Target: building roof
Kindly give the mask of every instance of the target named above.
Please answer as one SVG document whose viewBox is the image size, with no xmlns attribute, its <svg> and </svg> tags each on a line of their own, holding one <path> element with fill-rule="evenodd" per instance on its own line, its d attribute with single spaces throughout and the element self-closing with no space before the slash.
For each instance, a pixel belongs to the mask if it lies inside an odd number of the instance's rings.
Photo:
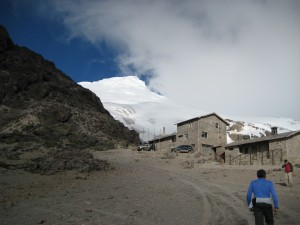
<svg viewBox="0 0 300 225">
<path fill-rule="evenodd" d="M 154 142 L 160 140 L 171 139 L 175 137 L 176 137 L 176 133 L 172 133 L 174 134 L 164 135 L 160 135 L 153 139 L 148 141 L 149 142 Z"/>
<path fill-rule="evenodd" d="M 265 136 L 263 137 L 250 139 L 233 142 L 229 144 L 225 145 L 225 149 L 226 148 L 237 146 L 259 142 L 274 140 L 277 140 L 291 137 L 297 134 L 300 134 L 300 131 L 290 131 L 292 132 L 287 132 L 279 134 L 269 136 Z"/>
<path fill-rule="evenodd" d="M 179 125 L 189 122 L 195 121 L 196 120 L 200 120 L 200 119 L 208 117 L 214 115 L 220 119 L 222 121 L 223 121 L 228 127 L 229 123 L 216 113 L 213 112 L 213 113 L 208 114 L 193 118 L 174 124 L 177 125 L 175 124 Z"/>
</svg>

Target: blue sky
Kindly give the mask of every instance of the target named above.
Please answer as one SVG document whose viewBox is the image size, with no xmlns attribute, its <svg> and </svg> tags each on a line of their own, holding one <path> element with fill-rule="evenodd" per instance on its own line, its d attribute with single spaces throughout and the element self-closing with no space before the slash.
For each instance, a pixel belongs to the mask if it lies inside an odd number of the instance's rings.
<svg viewBox="0 0 300 225">
<path fill-rule="evenodd" d="M 222 115 L 282 117 L 300 119 L 300 108 L 299 104 L 300 92 L 300 0 L 251 0 L 243 1 L 229 0 L 225 1 L 215 0 L 89 0 L 1 0 L 0 23 L 7 28 L 14 42 L 19 45 L 26 46 L 54 62 L 56 66 L 77 82 L 84 81 L 96 81 L 108 77 L 134 75 L 138 76 L 147 82 L 148 87 L 182 105 L 210 112 L 216 112 Z"/>
<path fill-rule="evenodd" d="M 116 49 L 107 46 L 104 40 L 96 46 L 91 44 L 89 41 L 81 38 L 74 38 L 68 41 L 66 29 L 60 21 L 58 20 L 41 16 L 37 9 L 34 7 L 35 1 L 20 1 L 2 0 L 0 10 L 0 24 L 4 25 L 8 31 L 15 44 L 27 47 L 40 54 L 46 59 L 54 62 L 57 67 L 77 82 L 84 81 L 94 81 L 109 77 L 120 75 L 120 72 L 116 63 L 115 59 L 117 55 Z M 31 4 L 27 4 L 27 2 L 31 2 Z"/>
</svg>

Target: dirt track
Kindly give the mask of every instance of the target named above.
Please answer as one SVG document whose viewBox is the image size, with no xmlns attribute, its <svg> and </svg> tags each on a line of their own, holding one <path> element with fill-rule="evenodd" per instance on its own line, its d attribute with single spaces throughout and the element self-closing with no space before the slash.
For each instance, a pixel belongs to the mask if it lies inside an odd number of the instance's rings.
<svg viewBox="0 0 300 225">
<path fill-rule="evenodd" d="M 223 225 L 239 225 L 254 224 L 253 214 L 248 210 L 245 199 L 247 189 L 250 181 L 255 178 L 257 168 L 207 164 L 200 164 L 194 154 L 179 154 L 173 159 L 165 159 L 163 152 L 139 152 L 128 149 L 124 150 L 112 150 L 104 152 L 96 152 L 95 157 L 109 160 L 114 166 L 115 170 L 95 172 L 88 174 L 80 174 L 73 172 L 49 176 L 34 175 L 23 171 L 0 169 L 1 196 L 0 200 L 1 206 L 0 212 L 1 224 L 57 224 L 102 225 L 178 225 Z M 295 185 L 291 188 L 283 186 L 283 171 L 274 171 L 270 173 L 266 177 L 275 183 L 280 202 L 280 211 L 275 220 L 276 224 L 300 224 L 300 187 L 299 170 L 297 167 L 294 178 Z M 270 172 L 273 167 L 262 167 Z"/>
</svg>

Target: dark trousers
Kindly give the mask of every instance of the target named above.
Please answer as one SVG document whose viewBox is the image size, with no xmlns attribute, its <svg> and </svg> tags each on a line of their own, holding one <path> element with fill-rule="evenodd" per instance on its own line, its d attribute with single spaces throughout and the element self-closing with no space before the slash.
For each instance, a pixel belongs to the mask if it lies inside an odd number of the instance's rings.
<svg viewBox="0 0 300 225">
<path fill-rule="evenodd" d="M 273 212 L 272 205 L 264 203 L 256 203 L 254 208 L 255 224 L 258 225 L 264 225 L 264 218 L 267 225 L 273 225 L 274 223 L 273 216 Z"/>
</svg>

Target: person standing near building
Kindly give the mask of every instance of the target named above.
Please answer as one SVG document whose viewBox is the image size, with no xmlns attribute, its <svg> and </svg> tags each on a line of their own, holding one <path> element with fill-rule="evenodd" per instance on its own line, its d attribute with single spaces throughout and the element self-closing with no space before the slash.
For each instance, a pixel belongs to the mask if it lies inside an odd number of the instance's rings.
<svg viewBox="0 0 300 225">
<path fill-rule="evenodd" d="M 291 163 L 286 159 L 284 161 L 284 165 L 283 163 L 282 168 L 286 169 L 285 170 L 285 180 L 286 186 L 290 186 L 291 187 L 293 186 L 293 182 L 292 177 L 293 167 Z"/>
<path fill-rule="evenodd" d="M 254 211 L 255 221 L 255 225 L 264 225 L 264 219 L 268 225 L 273 225 L 274 223 L 272 200 L 273 198 L 274 208 L 274 213 L 277 214 L 279 209 L 278 207 L 279 203 L 275 187 L 272 181 L 266 180 L 266 171 L 262 169 L 257 171 L 257 175 L 258 179 L 251 181 L 248 189 L 247 196 L 247 202 L 250 209 Z M 254 198 L 252 200 L 252 194 L 254 194 Z"/>
</svg>

